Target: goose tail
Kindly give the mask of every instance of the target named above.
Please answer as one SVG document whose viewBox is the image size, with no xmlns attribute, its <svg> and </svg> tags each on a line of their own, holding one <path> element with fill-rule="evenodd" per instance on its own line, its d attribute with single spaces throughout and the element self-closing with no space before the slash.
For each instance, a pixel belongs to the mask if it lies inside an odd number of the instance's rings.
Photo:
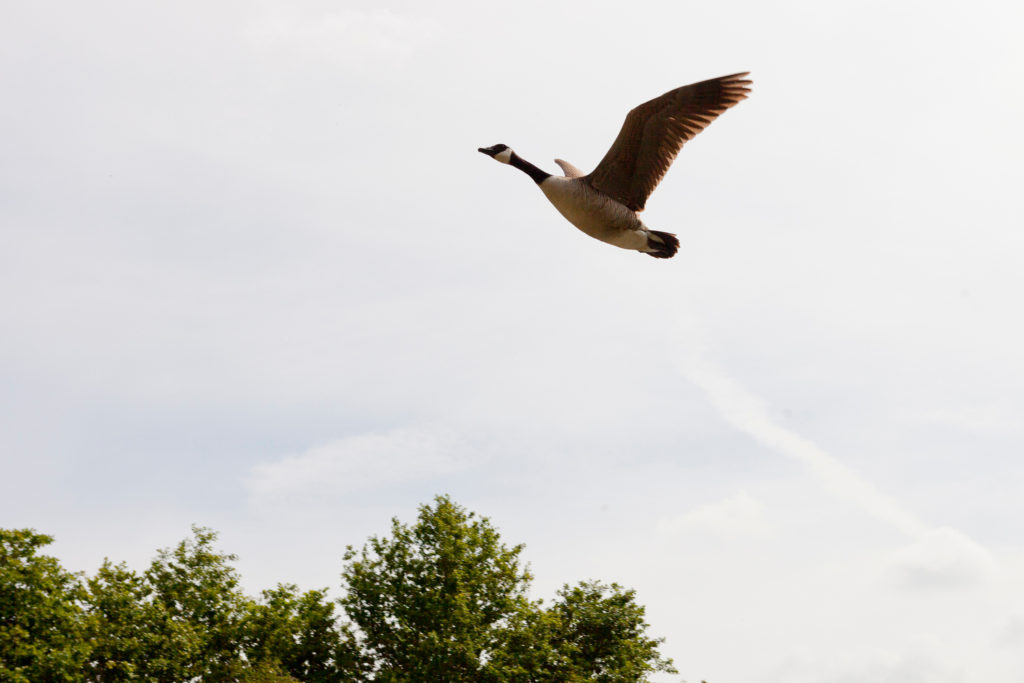
<svg viewBox="0 0 1024 683">
<path fill-rule="evenodd" d="M 648 239 L 647 250 L 643 252 L 652 257 L 657 258 L 671 258 L 676 254 L 679 248 L 679 240 L 674 234 L 652 230 L 648 230 Z"/>
</svg>

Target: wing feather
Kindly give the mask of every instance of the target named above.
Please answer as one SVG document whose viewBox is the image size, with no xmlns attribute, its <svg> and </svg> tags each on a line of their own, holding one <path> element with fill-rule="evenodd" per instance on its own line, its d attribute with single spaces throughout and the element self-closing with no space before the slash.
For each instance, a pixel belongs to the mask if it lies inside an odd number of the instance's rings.
<svg viewBox="0 0 1024 683">
<path fill-rule="evenodd" d="M 751 83 L 744 72 L 683 86 L 642 104 L 630 111 L 615 141 L 598 166 L 583 179 L 600 192 L 612 197 L 635 211 L 642 211 L 646 201 L 663 177 L 685 143 L 694 137 L 725 111 L 747 97 Z"/>
<path fill-rule="evenodd" d="M 584 177 L 586 174 L 569 162 L 561 159 L 556 159 L 554 160 L 561 168 L 565 176 L 571 178 L 575 178 Z"/>
</svg>

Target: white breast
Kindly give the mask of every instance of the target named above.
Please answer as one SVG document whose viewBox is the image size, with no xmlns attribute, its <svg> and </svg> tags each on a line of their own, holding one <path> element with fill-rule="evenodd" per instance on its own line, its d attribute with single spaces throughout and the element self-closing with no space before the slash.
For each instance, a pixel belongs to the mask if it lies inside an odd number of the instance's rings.
<svg viewBox="0 0 1024 683">
<path fill-rule="evenodd" d="M 646 230 L 634 212 L 622 204 L 598 192 L 578 179 L 555 176 L 550 176 L 540 183 L 540 189 L 560 213 L 571 223 L 585 233 L 599 240 L 627 249 L 645 250 L 647 243 Z"/>
</svg>

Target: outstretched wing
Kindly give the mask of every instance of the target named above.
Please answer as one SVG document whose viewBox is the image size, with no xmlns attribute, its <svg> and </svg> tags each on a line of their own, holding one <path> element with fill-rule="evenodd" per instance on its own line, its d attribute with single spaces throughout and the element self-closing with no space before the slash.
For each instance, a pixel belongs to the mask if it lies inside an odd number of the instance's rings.
<svg viewBox="0 0 1024 683">
<path fill-rule="evenodd" d="M 584 180 L 596 189 L 636 211 L 642 211 L 648 197 L 664 176 L 685 142 L 692 138 L 726 110 L 747 97 L 751 83 L 745 72 L 696 83 L 678 88 L 640 105 L 629 112 L 618 136 L 601 162 Z"/>
</svg>

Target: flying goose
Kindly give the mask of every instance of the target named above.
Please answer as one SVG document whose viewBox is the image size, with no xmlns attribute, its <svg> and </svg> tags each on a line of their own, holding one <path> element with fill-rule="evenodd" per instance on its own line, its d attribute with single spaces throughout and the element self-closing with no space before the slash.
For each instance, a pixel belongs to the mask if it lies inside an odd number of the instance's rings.
<svg viewBox="0 0 1024 683">
<path fill-rule="evenodd" d="M 585 174 L 570 163 L 560 159 L 555 159 L 565 176 L 556 176 L 545 172 L 519 156 L 504 143 L 477 149 L 502 163 L 511 165 L 529 175 L 559 212 L 570 222 L 589 236 L 624 249 L 636 250 L 656 258 L 670 258 L 678 252 L 679 242 L 674 234 L 653 230 L 644 225 L 637 214 L 643 210 L 648 197 L 663 177 L 684 144 L 711 123 L 715 118 L 747 96 L 751 82 L 746 72 L 700 82 L 674 89 L 631 110 L 609 151 L 591 174 Z"/>
</svg>

